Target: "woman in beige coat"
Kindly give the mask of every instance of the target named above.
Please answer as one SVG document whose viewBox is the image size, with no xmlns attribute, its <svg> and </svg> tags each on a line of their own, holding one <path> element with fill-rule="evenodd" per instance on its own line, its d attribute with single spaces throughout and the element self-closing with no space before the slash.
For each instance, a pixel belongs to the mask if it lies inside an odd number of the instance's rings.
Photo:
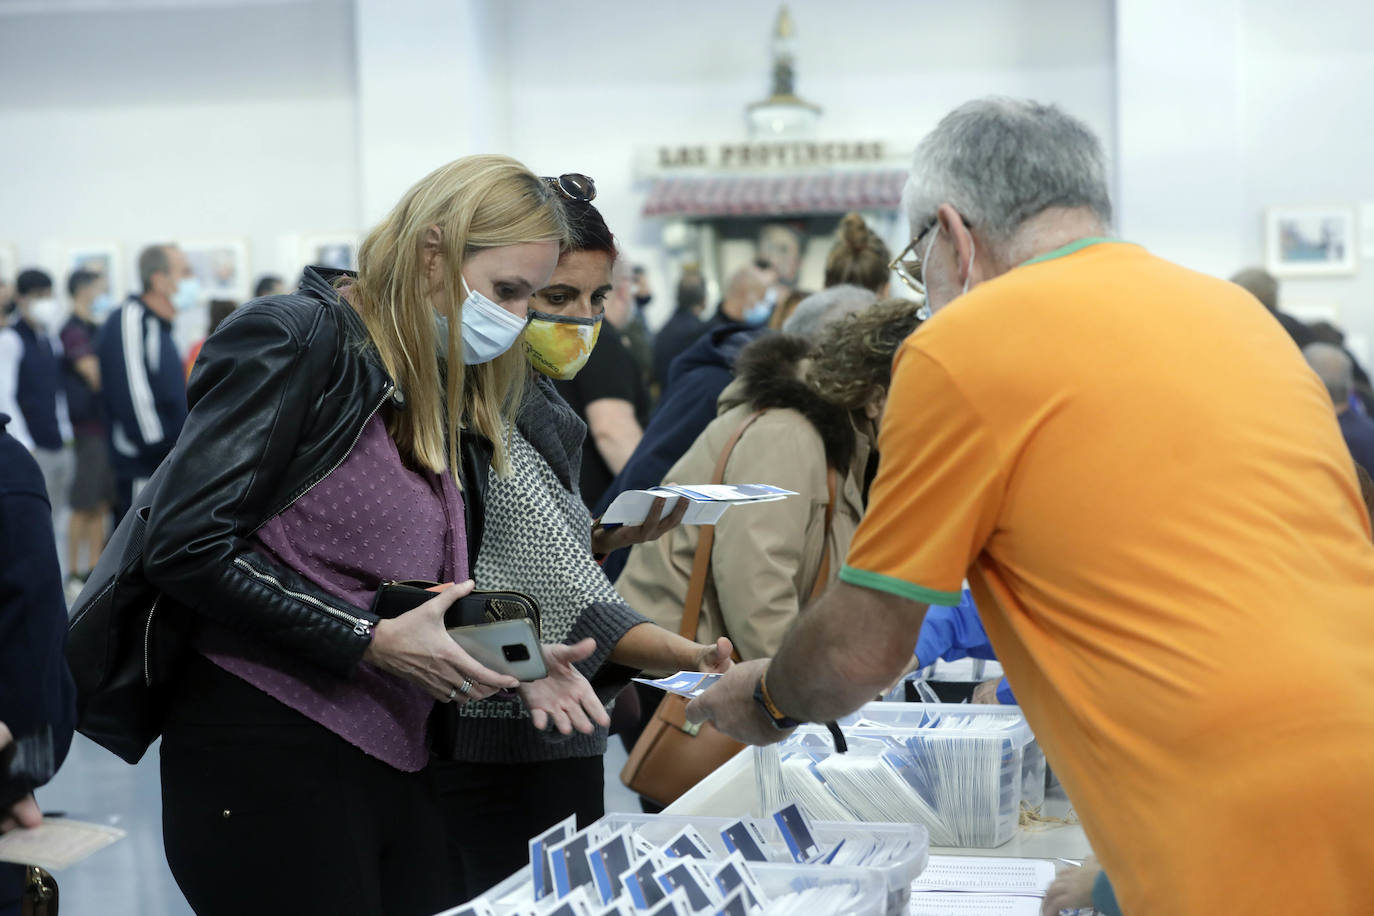
<svg viewBox="0 0 1374 916">
<path fill-rule="evenodd" d="M 730 508 L 716 526 L 710 568 L 695 640 L 708 643 L 728 635 L 742 660 L 771 656 L 811 594 L 828 553 L 828 580 L 837 576 L 863 510 L 866 475 L 888 389 L 892 359 L 900 343 L 920 324 L 917 303 L 891 299 L 833 324 L 814 342 L 786 335 L 768 336 L 748 346 L 736 364 L 736 379 L 719 397 L 719 415 L 668 473 L 666 481 L 693 485 L 710 481 L 725 444 L 751 415 L 764 411 L 741 436 L 725 466 L 724 484 L 766 483 L 796 491 L 798 495 L 780 501 Z M 655 542 L 635 546 L 616 588 L 631 606 L 668 630 L 679 630 L 701 526 L 682 526 Z M 829 539 L 826 530 L 829 468 L 837 471 L 834 512 Z"/>
</svg>

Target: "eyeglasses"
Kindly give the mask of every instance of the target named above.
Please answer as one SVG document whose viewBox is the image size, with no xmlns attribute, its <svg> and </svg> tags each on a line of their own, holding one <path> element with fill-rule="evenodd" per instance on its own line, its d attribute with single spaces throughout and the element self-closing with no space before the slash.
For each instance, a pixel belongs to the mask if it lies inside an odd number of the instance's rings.
<svg viewBox="0 0 1374 916">
<path fill-rule="evenodd" d="M 889 264 L 889 270 L 897 273 L 899 277 L 911 290 L 924 299 L 926 295 L 926 287 L 924 281 L 924 267 L 921 245 L 922 241 L 938 224 L 938 216 L 932 216 L 923 226 L 921 230 Z M 930 314 L 928 306 L 923 306 L 922 313 L 917 313 L 921 320 L 927 320 Z M 966 228 L 971 230 L 974 226 L 961 216 L 960 218 Z"/>
<path fill-rule="evenodd" d="M 897 273 L 900 279 L 914 292 L 924 298 L 926 293 L 923 275 L 924 265 L 921 259 L 921 242 L 925 237 L 937 224 L 937 217 L 932 217 L 908 244 L 888 265 L 889 270 Z"/>
<path fill-rule="evenodd" d="M 569 200 L 585 203 L 591 203 L 596 197 L 596 187 L 593 179 L 585 175 L 577 173 L 567 173 L 556 177 L 544 177 L 542 180 Z"/>
</svg>

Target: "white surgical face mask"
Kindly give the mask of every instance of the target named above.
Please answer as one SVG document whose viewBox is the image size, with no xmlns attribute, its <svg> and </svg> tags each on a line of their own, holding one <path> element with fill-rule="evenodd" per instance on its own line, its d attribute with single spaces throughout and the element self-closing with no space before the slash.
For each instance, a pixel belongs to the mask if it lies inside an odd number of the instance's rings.
<svg viewBox="0 0 1374 916">
<path fill-rule="evenodd" d="M 526 319 L 514 315 L 478 291 L 464 277 L 464 282 L 470 291 L 462 306 L 461 327 L 464 365 L 474 365 L 492 361 L 507 351 L 519 337 L 526 325 Z"/>
<path fill-rule="evenodd" d="M 201 291 L 198 279 L 192 275 L 179 281 L 177 288 L 171 298 L 176 309 L 180 311 L 191 309 L 197 305 L 201 296 Z"/>
<path fill-rule="evenodd" d="M 762 299 L 745 311 L 742 317 L 742 322 L 747 325 L 756 327 L 765 324 L 771 316 L 776 306 L 777 300 L 777 289 L 771 286 L 765 293 Z"/>
<path fill-rule="evenodd" d="M 28 315 L 50 333 L 55 332 L 58 328 L 58 324 L 62 317 L 62 309 L 60 304 L 55 298 L 48 297 L 32 301 L 29 305 Z"/>
<path fill-rule="evenodd" d="M 935 240 L 941 230 L 937 222 L 932 232 L 921 261 L 923 275 L 921 280 L 925 280 L 924 274 L 930 262 L 930 257 Z M 970 287 L 971 271 L 976 253 L 976 243 L 970 234 L 970 244 L 971 248 L 967 271 L 960 295 L 968 293 Z M 926 309 L 928 315 L 937 309 L 930 304 L 929 293 L 929 284 L 925 284 L 927 293 Z"/>
</svg>

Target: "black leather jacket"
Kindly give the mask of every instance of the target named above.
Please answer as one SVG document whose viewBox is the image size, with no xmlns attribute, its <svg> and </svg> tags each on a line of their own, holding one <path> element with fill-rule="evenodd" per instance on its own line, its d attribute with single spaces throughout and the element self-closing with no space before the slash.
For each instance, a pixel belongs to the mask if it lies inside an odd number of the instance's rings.
<svg viewBox="0 0 1374 916">
<path fill-rule="evenodd" d="M 149 580 L 179 605 L 233 629 L 292 652 L 344 677 L 353 670 L 370 641 L 377 616 L 331 595 L 253 550 L 248 539 L 264 522 L 284 510 L 337 467 L 351 451 L 367 421 L 388 402 L 402 410 L 405 403 L 368 342 L 360 317 L 329 284 L 338 271 L 308 269 L 298 292 L 251 302 L 228 316 L 201 350 L 188 391 L 190 413 L 174 450 L 159 471 L 144 544 L 144 571 Z M 461 445 L 470 566 L 474 564 L 480 540 L 491 448 L 485 440 L 465 437 Z"/>
</svg>

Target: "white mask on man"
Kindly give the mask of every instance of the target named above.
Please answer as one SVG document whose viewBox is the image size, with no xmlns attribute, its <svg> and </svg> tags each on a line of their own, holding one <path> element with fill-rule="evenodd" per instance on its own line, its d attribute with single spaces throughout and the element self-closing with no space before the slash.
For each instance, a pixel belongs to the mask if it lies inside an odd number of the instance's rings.
<svg viewBox="0 0 1374 916">
<path fill-rule="evenodd" d="M 961 296 L 969 291 L 972 267 L 976 253 L 976 242 L 970 233 L 970 242 L 971 250 L 966 275 L 962 287 Z M 921 261 L 921 265 L 928 265 L 936 236 L 939 234 L 940 228 L 937 221 Z M 929 287 L 927 283 L 927 299 L 926 308 L 931 312 L 935 311 L 929 304 Z M 923 267 L 923 274 L 927 268 Z"/>
<path fill-rule="evenodd" d="M 63 316 L 61 304 L 53 296 L 31 301 L 28 310 L 28 315 L 50 333 L 55 333 L 58 329 L 58 324 Z"/>
</svg>

